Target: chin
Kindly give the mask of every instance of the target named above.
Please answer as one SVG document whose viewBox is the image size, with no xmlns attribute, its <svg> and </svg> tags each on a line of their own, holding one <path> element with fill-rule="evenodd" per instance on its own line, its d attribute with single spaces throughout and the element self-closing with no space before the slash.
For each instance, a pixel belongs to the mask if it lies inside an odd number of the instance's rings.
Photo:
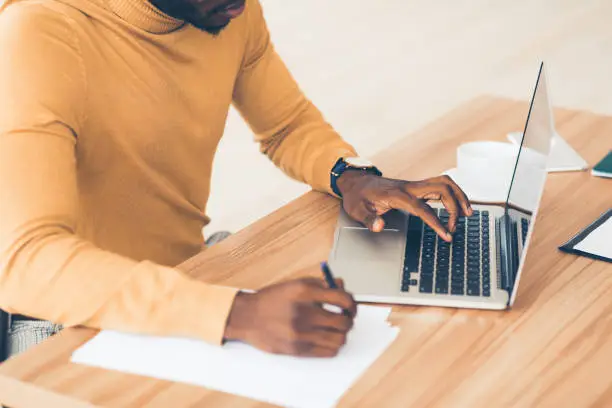
<svg viewBox="0 0 612 408">
<path fill-rule="evenodd" d="M 205 23 L 201 22 L 190 22 L 191 24 L 200 30 L 204 31 L 214 36 L 216 36 L 220 34 L 229 24 L 229 21 L 228 23 L 221 26 L 211 26 Z"/>
</svg>

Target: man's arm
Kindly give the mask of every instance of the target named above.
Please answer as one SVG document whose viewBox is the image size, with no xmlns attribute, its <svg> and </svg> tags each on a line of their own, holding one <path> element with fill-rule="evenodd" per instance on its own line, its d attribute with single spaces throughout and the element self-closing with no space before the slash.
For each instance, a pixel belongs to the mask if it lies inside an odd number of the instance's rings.
<svg viewBox="0 0 612 408">
<path fill-rule="evenodd" d="M 236 82 L 234 93 L 234 104 L 256 134 L 256 139 L 261 145 L 261 149 L 276 165 L 293 178 L 309 184 L 317 190 L 331 193 L 330 184 L 330 171 L 339 157 L 356 156 L 354 149 L 341 138 L 326 121 L 314 105 L 305 97 L 272 45 L 267 27 L 258 0 L 247 1 L 248 37 L 244 63 Z"/>
<path fill-rule="evenodd" d="M 0 307 L 10 312 L 19 313 L 68 325 L 79 325 L 141 333 L 174 335 L 198 338 L 215 343 L 221 343 L 228 314 L 234 299 L 235 289 L 205 284 L 191 279 L 177 270 L 148 262 L 138 262 L 100 249 L 76 235 L 78 198 L 76 172 L 75 148 L 85 115 L 87 80 L 76 37 L 69 20 L 60 13 L 36 4 L 25 3 L 12 6 L 0 14 Z"/>
</svg>

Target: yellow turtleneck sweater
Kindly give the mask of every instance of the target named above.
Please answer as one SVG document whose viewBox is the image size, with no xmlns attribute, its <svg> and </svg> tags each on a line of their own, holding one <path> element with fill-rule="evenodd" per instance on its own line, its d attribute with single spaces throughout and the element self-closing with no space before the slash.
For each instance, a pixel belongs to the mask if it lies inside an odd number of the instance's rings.
<svg viewBox="0 0 612 408">
<path fill-rule="evenodd" d="M 202 245 L 201 229 L 209 221 L 205 214 L 213 158 L 224 128 L 229 106 L 233 103 L 253 129 L 262 151 L 285 173 L 322 191 L 329 191 L 329 171 L 340 156 L 354 155 L 354 150 L 337 135 L 299 89 L 272 46 L 258 0 L 247 0 L 247 8 L 217 38 L 165 15 L 144 0 L 11 0 L 0 14 L 0 308 L 59 323 L 142 333 L 187 336 L 220 343 L 236 289 L 197 282 L 172 267 L 201 251 Z M 266 183 L 262 180 L 248 180 L 248 169 L 235 164 L 249 182 Z"/>
</svg>

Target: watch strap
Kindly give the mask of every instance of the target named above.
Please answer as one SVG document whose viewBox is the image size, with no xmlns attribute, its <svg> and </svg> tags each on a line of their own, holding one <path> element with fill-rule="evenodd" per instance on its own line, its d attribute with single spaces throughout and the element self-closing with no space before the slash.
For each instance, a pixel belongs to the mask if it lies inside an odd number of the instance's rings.
<svg viewBox="0 0 612 408">
<path fill-rule="evenodd" d="M 330 173 L 330 184 L 332 191 L 339 197 L 343 197 L 337 185 L 337 181 L 342 174 L 347 170 L 358 171 L 362 171 L 365 173 L 374 175 L 378 176 L 382 176 L 382 172 L 374 166 L 371 167 L 361 168 L 351 166 L 342 158 L 340 158 L 333 167 Z"/>
</svg>

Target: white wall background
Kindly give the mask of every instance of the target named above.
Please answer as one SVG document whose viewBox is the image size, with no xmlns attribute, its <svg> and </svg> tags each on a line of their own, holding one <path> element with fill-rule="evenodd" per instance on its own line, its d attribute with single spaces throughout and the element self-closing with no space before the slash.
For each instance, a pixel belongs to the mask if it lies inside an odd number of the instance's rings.
<svg viewBox="0 0 612 408">
<path fill-rule="evenodd" d="M 369 156 L 426 124 L 455 106 L 480 94 L 492 94 L 527 100 L 530 96 L 540 58 L 547 62 L 554 105 L 612 114 L 612 0 L 506 0 L 432 0 L 261 0 L 276 47 L 305 91 L 342 135 L 357 147 L 362 156 Z M 309 189 L 288 179 L 260 154 L 249 130 L 236 113 L 232 111 L 215 165 L 212 194 L 208 211 L 213 220 L 206 233 L 221 229 L 237 231 Z M 236 162 L 248 171 L 235 172 Z"/>
</svg>

